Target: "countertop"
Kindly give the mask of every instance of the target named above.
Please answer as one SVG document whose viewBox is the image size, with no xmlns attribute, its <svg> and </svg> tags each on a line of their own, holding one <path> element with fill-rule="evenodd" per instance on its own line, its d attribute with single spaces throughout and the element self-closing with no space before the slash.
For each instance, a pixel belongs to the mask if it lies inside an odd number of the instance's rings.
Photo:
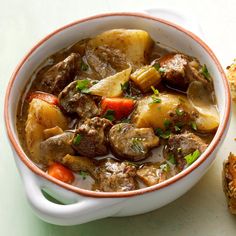
<svg viewBox="0 0 236 236">
<path fill-rule="evenodd" d="M 236 216 L 232 216 L 228 211 L 226 201 L 222 189 L 222 181 L 221 174 L 223 161 L 231 150 L 236 152 L 236 144 L 234 140 L 236 136 L 236 104 L 234 104 L 230 130 L 217 156 L 216 160 L 207 173 L 188 193 L 172 203 L 158 210 L 138 216 L 119 218 L 109 218 L 71 227 L 66 227 L 51 225 L 42 221 L 33 214 L 26 199 L 22 183 L 14 162 L 8 141 L 5 133 L 3 117 L 3 105 L 5 89 L 12 73 L 17 64 L 26 52 L 40 39 L 55 29 L 61 26 L 83 17 L 99 13 L 113 11 L 135 11 L 155 7 L 169 7 L 195 15 L 203 29 L 207 41 L 218 57 L 224 68 L 236 57 L 236 6 L 234 0 L 212 0 L 198 1 L 180 0 L 176 1 L 166 0 L 161 1 L 147 0 L 127 0 L 123 1 L 103 0 L 88 0 L 84 1 L 78 0 L 57 1 L 47 0 L 34 1 L 28 0 L 0 0 L 0 86 L 1 90 L 0 103 L 0 128 L 1 132 L 0 141 L 0 184 L 1 188 L 0 201 L 0 235 L 16 236 L 41 236 L 66 235 L 70 236 L 77 235 L 94 235 L 98 236 L 113 235 L 167 235 L 182 235 L 230 236 L 236 235 Z"/>
</svg>

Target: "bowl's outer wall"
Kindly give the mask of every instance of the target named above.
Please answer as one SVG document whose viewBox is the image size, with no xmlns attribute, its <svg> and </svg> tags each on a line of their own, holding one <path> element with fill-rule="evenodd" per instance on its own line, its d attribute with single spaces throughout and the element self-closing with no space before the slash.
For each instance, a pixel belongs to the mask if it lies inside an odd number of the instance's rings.
<svg viewBox="0 0 236 236">
<path fill-rule="evenodd" d="M 13 137 L 19 142 L 15 125 L 16 121 L 16 115 L 17 105 L 24 86 L 28 83 L 28 80 L 33 71 L 41 64 L 44 59 L 62 48 L 67 46 L 84 38 L 91 37 L 103 31 L 116 28 L 136 28 L 146 30 L 151 35 L 153 39 L 161 43 L 169 46 L 187 54 L 193 55 L 199 59 L 202 64 L 206 64 L 214 79 L 214 83 L 221 121 L 222 121 L 225 115 L 227 107 L 225 106 L 227 97 L 227 92 L 222 82 L 222 76 L 221 72 L 212 58 L 203 47 L 189 36 L 173 27 L 154 20 L 136 16 L 131 16 L 125 15 L 121 16 L 113 15 L 94 19 L 73 25 L 51 36 L 32 53 L 25 62 L 23 67 L 18 72 L 17 77 L 12 87 L 9 99 L 9 109 L 10 125 L 13 132 Z M 139 195 L 125 199 L 120 206 L 115 215 L 118 216 L 123 216 L 143 213 L 160 207 L 174 200 L 183 194 L 193 186 L 202 176 L 215 158 L 216 148 L 202 164 L 189 174 L 176 182 L 155 191 L 149 192 L 143 195 Z M 71 192 L 57 186 L 59 190 L 55 191 L 55 196 L 64 196 L 63 192 Z M 50 186 L 56 185 L 43 178 L 43 181 L 50 183 Z M 43 217 L 47 221 L 51 220 L 45 216 Z M 14 158 L 19 159 L 18 154 Z M 224 129 L 225 136 L 227 129 Z"/>
</svg>

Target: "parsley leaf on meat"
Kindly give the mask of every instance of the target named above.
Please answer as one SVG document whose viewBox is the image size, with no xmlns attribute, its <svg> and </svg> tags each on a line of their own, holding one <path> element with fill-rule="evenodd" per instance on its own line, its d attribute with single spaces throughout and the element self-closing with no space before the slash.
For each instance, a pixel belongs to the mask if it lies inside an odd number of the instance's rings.
<svg viewBox="0 0 236 236">
<path fill-rule="evenodd" d="M 73 143 L 76 145 L 78 145 L 80 142 L 82 138 L 83 137 L 79 134 L 76 134 L 78 135 L 74 138 Z"/>
<path fill-rule="evenodd" d="M 103 116 L 105 118 L 111 121 L 114 121 L 115 119 L 115 111 L 113 110 L 107 110 Z"/>
<path fill-rule="evenodd" d="M 76 89 L 81 92 L 83 93 L 87 93 L 91 92 L 89 90 L 90 81 L 86 79 L 82 79 L 84 80 L 78 80 L 77 82 Z"/>
<path fill-rule="evenodd" d="M 184 159 L 186 160 L 188 167 L 190 165 L 197 160 L 197 159 L 200 155 L 201 154 L 199 150 L 198 149 L 196 150 L 192 153 L 185 156 Z"/>
</svg>

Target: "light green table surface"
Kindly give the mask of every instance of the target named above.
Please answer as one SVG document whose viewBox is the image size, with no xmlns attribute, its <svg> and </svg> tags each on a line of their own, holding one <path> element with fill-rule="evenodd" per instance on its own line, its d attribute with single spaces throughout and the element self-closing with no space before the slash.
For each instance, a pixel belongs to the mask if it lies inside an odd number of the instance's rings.
<svg viewBox="0 0 236 236">
<path fill-rule="evenodd" d="M 236 22 L 236 6 L 234 0 L 210 1 L 204 1 L 200 2 L 183 0 L 174 1 L 168 0 L 163 1 L 145 0 L 127 0 L 123 1 L 101 0 L 96 1 L 88 0 L 80 1 L 76 0 L 58 1 L 43 0 L 39 1 L 21 0 L 0 0 L 0 102 L 1 106 L 0 115 L 0 129 L 1 133 L 0 140 L 0 185 L 1 189 L 0 200 L 0 236 L 48 236 L 99 235 L 103 236 L 108 235 L 146 235 L 176 235 L 230 236 L 236 235 L 236 217 L 229 214 L 224 195 L 222 191 L 221 180 L 222 163 L 230 151 L 236 151 L 236 144 L 233 139 L 236 135 L 236 121 L 234 117 L 231 123 L 230 131 L 219 153 L 215 162 L 208 172 L 192 190 L 171 204 L 153 212 L 138 216 L 119 218 L 110 218 L 72 227 L 63 227 L 51 225 L 43 222 L 34 215 L 27 202 L 24 193 L 24 189 L 15 165 L 4 129 L 3 114 L 3 104 L 5 89 L 11 74 L 18 62 L 31 46 L 45 35 L 60 26 L 82 17 L 106 11 L 134 10 L 155 7 L 170 6 L 177 9 L 190 12 L 197 16 L 210 44 L 225 67 L 236 55 L 236 32 L 235 28 Z M 234 116 L 236 111 L 234 107 Z"/>
</svg>

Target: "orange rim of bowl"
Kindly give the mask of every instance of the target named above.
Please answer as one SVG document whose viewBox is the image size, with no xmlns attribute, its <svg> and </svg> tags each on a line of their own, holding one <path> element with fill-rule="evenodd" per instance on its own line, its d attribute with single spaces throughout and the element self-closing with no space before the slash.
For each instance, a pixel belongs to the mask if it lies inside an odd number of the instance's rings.
<svg viewBox="0 0 236 236">
<path fill-rule="evenodd" d="M 20 62 L 15 70 L 12 75 L 8 85 L 5 97 L 4 110 L 4 115 L 7 133 L 11 143 L 22 162 L 32 171 L 36 174 L 60 186 L 65 189 L 85 196 L 99 198 L 110 198 L 131 197 L 158 190 L 173 184 L 179 180 L 183 178 L 189 174 L 203 163 L 215 149 L 221 140 L 223 136 L 225 130 L 226 130 L 230 114 L 230 103 L 231 103 L 229 86 L 224 72 L 218 60 L 212 51 L 207 44 L 203 42 L 200 38 L 191 32 L 177 25 L 165 20 L 155 17 L 140 13 L 124 12 L 118 12 L 116 13 L 109 13 L 101 14 L 81 19 L 66 25 L 49 34 L 36 44 L 25 56 Z M 194 163 L 188 168 L 169 179 L 161 183 L 148 187 L 141 189 L 125 192 L 97 192 L 89 190 L 82 189 L 78 187 L 64 183 L 50 176 L 45 172 L 35 165 L 27 156 L 24 152 L 21 146 L 15 139 L 11 128 L 8 109 L 9 105 L 9 98 L 13 84 L 17 77 L 18 73 L 24 64 L 34 51 L 38 48 L 46 41 L 58 33 L 68 28 L 81 23 L 95 19 L 108 17 L 112 17 L 115 16 L 130 16 L 142 18 L 156 21 L 165 24 L 182 32 L 191 38 L 207 51 L 207 52 L 215 63 L 220 73 L 222 78 L 225 91 L 226 100 L 225 105 L 225 111 L 223 119 L 219 126 L 216 134 L 210 145 L 206 151 L 202 154 L 198 161 Z"/>
</svg>

